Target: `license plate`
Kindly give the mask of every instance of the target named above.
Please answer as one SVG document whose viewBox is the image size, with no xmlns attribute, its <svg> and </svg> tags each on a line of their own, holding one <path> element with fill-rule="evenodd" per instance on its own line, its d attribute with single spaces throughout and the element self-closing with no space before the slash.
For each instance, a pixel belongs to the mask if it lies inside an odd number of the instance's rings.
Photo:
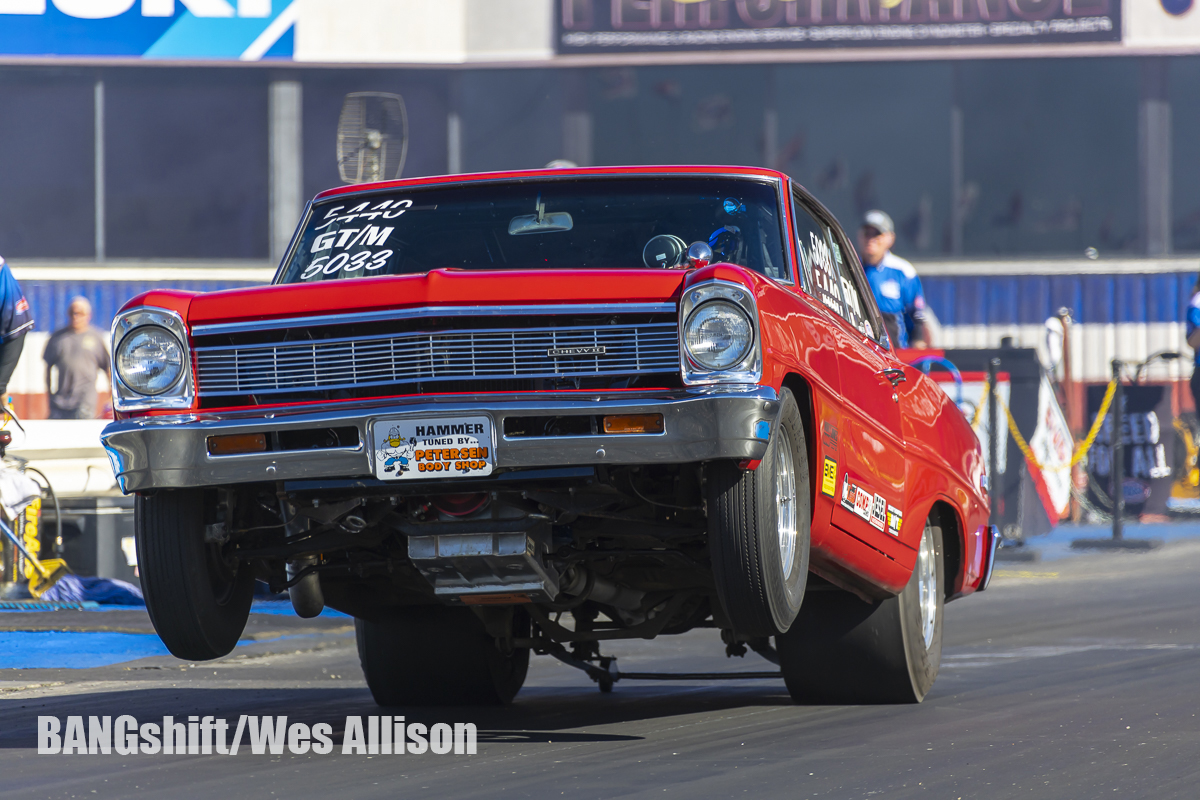
<svg viewBox="0 0 1200 800">
<path fill-rule="evenodd" d="M 471 417 L 381 418 L 374 420 L 373 431 L 375 477 L 386 480 L 436 479 L 484 476 L 491 474 L 495 464 L 493 429 L 492 420 L 486 416 Z"/>
</svg>

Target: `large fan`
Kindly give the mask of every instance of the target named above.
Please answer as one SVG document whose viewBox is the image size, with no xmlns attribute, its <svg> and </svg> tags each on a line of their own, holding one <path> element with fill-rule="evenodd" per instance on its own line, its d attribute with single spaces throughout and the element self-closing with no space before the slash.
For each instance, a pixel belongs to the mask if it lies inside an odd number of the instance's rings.
<svg viewBox="0 0 1200 800">
<path fill-rule="evenodd" d="M 394 94 L 370 92 L 349 93 L 345 98 L 339 119 L 337 139 L 337 154 L 340 176 L 343 181 L 350 184 L 396 179 L 400 177 L 406 158 L 408 143 L 408 127 L 406 110 L 402 97 Z"/>
</svg>

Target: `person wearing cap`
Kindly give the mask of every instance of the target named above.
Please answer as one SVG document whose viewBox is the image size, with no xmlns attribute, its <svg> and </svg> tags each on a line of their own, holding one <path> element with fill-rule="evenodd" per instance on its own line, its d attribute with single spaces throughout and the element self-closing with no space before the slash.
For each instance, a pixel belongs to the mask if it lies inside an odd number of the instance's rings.
<svg viewBox="0 0 1200 800">
<path fill-rule="evenodd" d="M 890 216 L 881 210 L 871 210 L 865 214 L 858 235 L 859 252 L 863 266 L 892 342 L 897 348 L 925 348 L 929 346 L 929 338 L 926 327 L 925 301 L 920 279 L 911 263 L 890 251 L 896 240 L 894 223 Z"/>
<path fill-rule="evenodd" d="M 29 305 L 20 286 L 4 258 L 0 256 L 0 404 L 7 408 L 8 386 L 23 349 L 26 333 L 33 328 L 34 324 Z"/>
</svg>

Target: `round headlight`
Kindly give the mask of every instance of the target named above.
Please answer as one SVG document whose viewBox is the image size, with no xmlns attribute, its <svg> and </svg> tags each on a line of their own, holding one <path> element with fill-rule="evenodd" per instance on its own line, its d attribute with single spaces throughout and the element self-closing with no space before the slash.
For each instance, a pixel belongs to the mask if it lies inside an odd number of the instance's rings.
<svg viewBox="0 0 1200 800">
<path fill-rule="evenodd" d="M 754 332 L 750 319 L 742 308 L 730 302 L 716 300 L 704 304 L 691 313 L 685 324 L 684 342 L 689 355 L 702 366 L 713 371 L 727 369 L 737 365 L 746 358 L 753 343 Z"/>
<path fill-rule="evenodd" d="M 166 392 L 177 384 L 184 372 L 184 349 L 178 339 L 165 328 L 148 325 L 136 329 L 127 335 L 118 346 L 114 361 L 119 378 L 133 391 L 146 395 L 157 395 Z"/>
</svg>

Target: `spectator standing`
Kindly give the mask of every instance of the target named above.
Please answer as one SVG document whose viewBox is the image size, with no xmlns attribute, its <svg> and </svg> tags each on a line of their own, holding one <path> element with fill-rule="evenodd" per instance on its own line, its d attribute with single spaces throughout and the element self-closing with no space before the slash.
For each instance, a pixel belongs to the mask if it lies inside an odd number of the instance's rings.
<svg viewBox="0 0 1200 800">
<path fill-rule="evenodd" d="M 871 210 L 865 214 L 858 233 L 859 252 L 864 269 L 893 344 L 899 348 L 925 348 L 929 346 L 924 295 L 920 280 L 911 263 L 891 252 L 896 240 L 894 224 L 890 216 L 881 210 Z"/>
<path fill-rule="evenodd" d="M 70 322 L 51 336 L 44 354 L 51 419 L 93 419 L 96 415 L 97 400 L 96 381 L 100 370 L 109 375 L 110 363 L 103 333 L 90 325 L 92 309 L 88 300 L 82 296 L 73 298 L 68 308 Z M 57 385 L 51 383 L 51 371 L 57 371 Z"/>
<path fill-rule="evenodd" d="M 34 324 L 29 305 L 16 279 L 6 261 L 0 256 L 0 405 L 7 406 L 8 385 L 22 352 L 26 333 L 33 328 Z"/>
</svg>

